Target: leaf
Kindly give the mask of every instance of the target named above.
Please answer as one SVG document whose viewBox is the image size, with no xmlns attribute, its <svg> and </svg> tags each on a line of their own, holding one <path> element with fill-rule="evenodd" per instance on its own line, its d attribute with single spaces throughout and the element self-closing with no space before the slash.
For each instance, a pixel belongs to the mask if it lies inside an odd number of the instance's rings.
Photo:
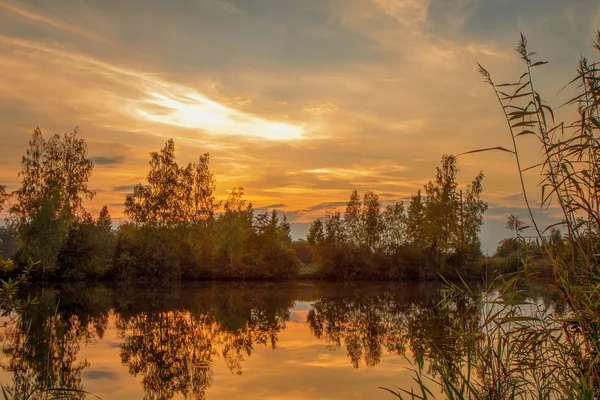
<svg viewBox="0 0 600 400">
<path fill-rule="evenodd" d="M 521 172 L 525 172 L 531 169 L 533 169 L 541 166 L 545 163 L 538 163 L 536 164 L 526 168 L 522 169 Z"/>
<path fill-rule="evenodd" d="M 534 67 L 546 64 L 548 64 L 548 62 L 546 61 L 539 61 L 531 65 L 531 67 Z"/>
<path fill-rule="evenodd" d="M 499 146 L 495 147 L 480 149 L 470 151 L 459 154 L 458 156 L 469 154 L 477 153 L 481 152 L 492 151 L 497 150 L 507 152 L 514 154 L 515 154 L 514 151 L 512 151 L 503 147 Z"/>
<path fill-rule="evenodd" d="M 530 121 L 526 121 L 520 122 L 516 124 L 512 125 L 513 128 L 523 126 L 536 126 L 534 125 L 540 121 L 534 120 Z"/>
<path fill-rule="evenodd" d="M 541 110 L 545 109 L 549 111 L 551 115 L 552 119 L 553 123 L 555 119 L 554 117 L 554 113 L 552 109 L 548 106 L 544 105 L 541 105 Z"/>
<path fill-rule="evenodd" d="M 527 135 L 537 135 L 534 131 L 528 130 L 523 130 L 522 132 L 518 133 L 515 137 Z"/>
</svg>

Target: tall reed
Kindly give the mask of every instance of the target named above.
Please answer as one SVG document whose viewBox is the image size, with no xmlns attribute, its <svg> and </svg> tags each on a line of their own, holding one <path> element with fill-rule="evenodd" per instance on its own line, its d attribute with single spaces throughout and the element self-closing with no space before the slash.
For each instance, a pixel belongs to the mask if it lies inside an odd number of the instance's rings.
<svg viewBox="0 0 600 400">
<path fill-rule="evenodd" d="M 560 107 L 577 112 L 577 119 L 570 123 L 556 122 L 554 111 L 537 90 L 533 72 L 548 62 L 534 60 L 536 54 L 529 51 L 526 39 L 522 34 L 516 49 L 524 64 L 523 73 L 515 82 L 496 84 L 487 70 L 479 64 L 479 71 L 493 90 L 504 114 L 513 148 L 498 147 L 471 151 L 465 154 L 487 151 L 505 151 L 514 156 L 525 204 L 538 238 L 537 244 L 553 262 L 553 280 L 549 286 L 559 293 L 558 304 L 550 306 L 527 300 L 519 286 L 532 277 L 526 267 L 514 274 L 500 277 L 471 305 L 479 316 L 455 333 L 457 346 L 461 349 L 462 358 L 449 366 L 434 366 L 439 378 L 428 377 L 418 366 L 415 370 L 416 389 L 387 390 L 398 397 L 406 396 L 419 399 L 434 398 L 436 391 L 451 399 L 589 399 L 600 398 L 600 189 L 600 64 L 583 58 L 579 61 L 576 77 L 562 89 L 577 88 L 577 94 Z M 541 203 L 544 208 L 554 207 L 561 211 L 562 221 L 542 230 L 535 216 L 524 175 L 528 170 L 540 170 Z M 538 163 L 528 166 L 523 165 L 522 137 L 533 137 L 541 148 L 541 158 Z M 565 231 L 565 247 L 548 246 L 544 238 L 546 231 L 558 225 Z M 445 307 L 451 305 L 453 296 L 467 294 L 466 286 L 449 284 Z M 600 51 L 600 31 L 594 47 Z"/>
</svg>

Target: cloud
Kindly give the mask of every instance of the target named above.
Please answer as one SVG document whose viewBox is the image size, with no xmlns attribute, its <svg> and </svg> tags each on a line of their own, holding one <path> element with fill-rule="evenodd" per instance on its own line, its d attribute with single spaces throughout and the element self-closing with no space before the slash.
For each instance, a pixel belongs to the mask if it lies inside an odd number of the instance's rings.
<svg viewBox="0 0 600 400">
<path fill-rule="evenodd" d="M 404 25 L 408 27 L 419 28 L 427 22 L 429 1 L 427 0 L 372 0 L 377 6 L 381 8 L 384 12 Z"/>
<path fill-rule="evenodd" d="M 286 204 L 280 203 L 276 204 L 275 204 L 263 206 L 260 208 L 267 209 L 271 209 L 282 208 L 286 207 Z"/>
<path fill-rule="evenodd" d="M 101 369 L 102 368 L 96 368 L 95 370 L 83 371 L 82 376 L 84 378 L 90 380 L 102 379 L 103 380 L 116 380 L 120 378 L 119 374 L 113 371 Z"/>
<path fill-rule="evenodd" d="M 95 165 L 110 165 L 121 164 L 125 161 L 125 157 L 123 156 L 98 156 L 96 157 L 92 157 L 91 160 Z"/>
<path fill-rule="evenodd" d="M 89 186 L 102 189 L 89 205 L 119 204 L 135 182 L 143 182 L 148 168 L 148 152 L 160 150 L 168 138 L 175 139 L 177 159 L 181 166 L 209 150 L 219 198 L 224 200 L 233 186 L 245 186 L 247 199 L 257 204 L 284 204 L 287 215 L 302 223 L 324 214 L 321 204 L 345 204 L 351 190 L 374 190 L 385 200 L 405 199 L 433 178 L 442 154 L 459 153 L 478 148 L 511 145 L 495 95 L 477 73 L 476 62 L 484 64 L 501 82 L 521 75 L 520 65 L 513 49 L 521 27 L 525 28 L 534 49 L 554 62 L 540 72 L 538 91 L 553 94 L 568 80 L 579 56 L 590 52 L 591 28 L 600 13 L 600 3 L 584 0 L 576 6 L 559 0 L 534 0 L 526 2 L 498 2 L 487 0 L 424 1 L 395 0 L 304 0 L 300 2 L 274 0 L 165 2 L 133 0 L 121 3 L 84 1 L 23 2 L 0 0 L 0 134 L 5 145 L 0 147 L 0 181 L 17 188 L 20 157 L 26 147 L 32 128 L 38 125 L 51 132 L 63 132 L 79 126 L 89 145 L 90 154 L 101 162 L 120 161 L 119 168 L 96 168 Z M 515 167 L 506 154 L 464 155 L 459 161 L 459 183 L 466 184 L 484 168 L 484 198 L 494 207 L 523 207 L 520 198 L 511 196 L 520 189 Z M 525 166 L 537 163 L 537 148 L 524 143 Z M 529 187 L 536 187 L 540 176 L 532 173 L 525 176 Z M 488 220 L 501 225 L 503 215 L 491 212 Z M 110 210 L 117 219 L 122 207 Z"/>
<path fill-rule="evenodd" d="M 87 99 L 91 107 L 105 106 L 99 111 L 105 113 L 118 111 L 130 118 L 184 128 L 193 131 L 218 135 L 250 136 L 272 140 L 289 140 L 302 139 L 306 129 L 296 125 L 280 121 L 274 121 L 241 112 L 212 100 L 192 88 L 166 81 L 145 73 L 110 64 L 82 54 L 61 49 L 55 45 L 0 35 L 0 47 L 27 49 L 37 55 L 41 53 L 51 56 L 62 67 L 70 69 L 70 73 L 78 72 L 81 79 L 88 73 L 109 80 L 120 91 L 109 93 L 102 90 L 86 89 L 95 95 Z M 74 70 L 73 63 L 77 66 Z"/>
<path fill-rule="evenodd" d="M 68 33 L 80 36 L 95 42 L 106 42 L 106 39 L 95 33 L 87 30 L 83 28 L 74 26 L 54 18 L 46 16 L 31 10 L 18 3 L 7 0 L 0 0 L 0 8 L 2 8 L 29 20 L 36 23 L 41 23 Z"/>
<path fill-rule="evenodd" d="M 120 186 L 116 186 L 111 190 L 118 192 L 132 192 L 135 186 L 136 185 L 122 185 Z"/>
</svg>

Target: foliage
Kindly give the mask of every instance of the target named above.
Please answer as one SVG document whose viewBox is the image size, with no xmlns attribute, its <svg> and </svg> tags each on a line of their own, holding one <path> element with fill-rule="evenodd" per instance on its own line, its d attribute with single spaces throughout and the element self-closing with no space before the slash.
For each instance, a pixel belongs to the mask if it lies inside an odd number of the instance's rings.
<svg viewBox="0 0 600 400">
<path fill-rule="evenodd" d="M 11 222 L 9 228 L 1 228 L 2 250 L 23 264 L 28 258 L 38 259 L 43 268 L 33 279 L 53 279 L 86 280 L 107 279 L 173 282 L 183 279 L 229 278 L 234 279 L 282 279 L 297 274 L 301 263 L 292 246 L 289 222 L 277 215 L 255 215 L 251 205 L 243 197 L 243 188 L 233 188 L 222 212 L 216 212 L 222 204 L 215 197 L 216 184 L 214 175 L 209 168 L 210 157 L 207 152 L 183 168 L 176 163 L 174 142 L 171 138 L 160 151 L 151 153 L 146 184 L 138 184 L 126 198 L 124 211 L 131 221 L 114 232 L 108 207 L 104 206 L 95 220 L 83 207 L 83 200 L 92 198 L 94 194 L 87 186 L 93 165 L 87 157 L 87 145 L 77 130 L 45 140 L 40 130 L 36 128 L 22 161 L 22 187 L 13 193 L 15 202 L 10 208 Z M 6 263 L 2 271 L 5 275 L 14 273 L 12 263 Z M 0 199 L 4 205 L 5 188 L 1 186 Z"/>
<path fill-rule="evenodd" d="M 11 225 L 17 231 L 22 247 L 22 255 L 24 259 L 29 257 L 40 261 L 44 267 L 55 267 L 59 251 L 65 240 L 71 224 L 88 217 L 83 205 L 84 198 L 91 199 L 95 193 L 88 188 L 88 181 L 93 169 L 93 163 L 87 156 L 87 145 L 84 139 L 80 137 L 78 127 L 68 133 L 54 135 L 47 140 L 43 137 L 40 129 L 36 128 L 29 143 L 29 147 L 22 159 L 20 176 L 22 180 L 21 186 L 14 194 L 16 202 L 10 207 Z"/>
<path fill-rule="evenodd" d="M 17 254 L 19 247 L 17 240 L 16 232 L 9 226 L 2 226 L 0 229 L 0 256 L 7 258 L 12 258 L 14 259 Z"/>
<path fill-rule="evenodd" d="M 200 157 L 198 163 L 190 164 L 185 168 L 179 167 L 175 160 L 174 142 L 170 139 L 160 153 L 151 153 L 150 170 L 147 177 L 148 185 L 137 185 L 133 193 L 127 196 L 125 211 L 132 223 L 121 225 L 118 232 L 113 274 L 117 279 L 126 281 L 157 280 L 164 282 L 174 282 L 183 278 L 194 279 L 222 278 L 233 279 L 280 279 L 296 275 L 301 264 L 292 246 L 289 224 L 284 216 L 281 220 L 276 213 L 255 215 L 251 204 L 243 198 L 244 192 L 242 187 L 233 188 L 221 213 L 215 212 L 221 203 L 216 200 L 214 193 L 216 186 L 214 176 L 208 169 L 210 158 L 207 153 Z"/>
<path fill-rule="evenodd" d="M 312 256 L 310 244 L 304 239 L 301 239 L 292 241 L 292 246 L 295 251 L 298 258 L 303 265 L 308 265 L 312 263 Z"/>
<path fill-rule="evenodd" d="M 498 246 L 494 254 L 495 257 L 507 257 L 511 254 L 517 252 L 521 250 L 522 245 L 520 241 L 514 238 L 508 238 L 501 241 Z"/>
<path fill-rule="evenodd" d="M 90 219 L 75 223 L 70 227 L 67 238 L 59 253 L 58 260 L 60 268 L 60 276 L 67 279 L 84 280 L 95 280 L 107 275 L 111 269 L 116 243 L 116 236 L 112 228 L 112 223 L 110 215 L 106 206 L 104 206 L 95 222 Z"/>
<path fill-rule="evenodd" d="M 4 209 L 4 206 L 6 201 L 8 197 L 8 195 L 6 191 L 6 186 L 2 185 L 0 185 L 0 211 L 1 213 Z"/>
<path fill-rule="evenodd" d="M 383 210 L 378 195 L 370 191 L 364 194 L 362 200 L 356 190 L 352 192 L 344 214 L 330 211 L 324 218 L 318 219 L 311 225 L 307 239 L 312 251 L 313 259 L 320 263 L 322 277 L 344 279 L 435 279 L 441 271 L 452 273 L 472 263 L 481 255 L 479 236 L 483 215 L 488 205 L 481 200 L 483 174 L 479 174 L 467 188 L 464 199 L 456 181 L 456 157 L 444 155 L 441 166 L 437 170 L 436 180 L 425 185 L 426 198 L 422 196 L 420 191 L 412 197 L 406 210 L 403 202 L 387 205 Z M 471 271 L 475 277 L 480 271 Z"/>
<path fill-rule="evenodd" d="M 157 224 L 161 226 L 168 226 L 186 223 L 199 223 L 212 217 L 219 205 L 215 198 L 214 193 L 216 186 L 214 176 L 208 169 L 210 158 L 208 153 L 200 156 L 197 163 L 190 163 L 185 167 L 179 167 L 175 160 L 175 148 L 173 139 L 169 139 L 162 150 L 150 154 L 150 169 L 147 175 L 147 185 L 139 184 L 135 186 L 133 193 L 127 195 L 124 213 L 129 216 L 132 221 L 138 224 Z"/>
</svg>

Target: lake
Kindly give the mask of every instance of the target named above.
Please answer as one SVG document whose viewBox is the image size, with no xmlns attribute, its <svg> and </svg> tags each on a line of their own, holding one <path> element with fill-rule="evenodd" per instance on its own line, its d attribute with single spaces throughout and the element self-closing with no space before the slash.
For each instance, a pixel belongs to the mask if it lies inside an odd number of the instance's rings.
<svg viewBox="0 0 600 400">
<path fill-rule="evenodd" d="M 441 300 L 441 285 L 437 283 L 315 283 L 314 282 L 246 283 L 218 282 L 197 283 L 158 288 L 100 285 L 96 286 L 72 285 L 37 290 L 35 294 L 39 303 L 22 314 L 22 322 L 5 329 L 0 382 L 12 388 L 13 383 L 78 388 L 104 399 L 350 399 L 354 398 L 389 399 L 394 397 L 379 388 L 396 386 L 409 389 L 412 384 L 411 363 L 421 359 L 427 364 L 452 359 L 452 338 L 448 327 L 459 327 L 463 318 L 464 305 L 457 304 L 448 311 L 435 306 Z"/>
</svg>

